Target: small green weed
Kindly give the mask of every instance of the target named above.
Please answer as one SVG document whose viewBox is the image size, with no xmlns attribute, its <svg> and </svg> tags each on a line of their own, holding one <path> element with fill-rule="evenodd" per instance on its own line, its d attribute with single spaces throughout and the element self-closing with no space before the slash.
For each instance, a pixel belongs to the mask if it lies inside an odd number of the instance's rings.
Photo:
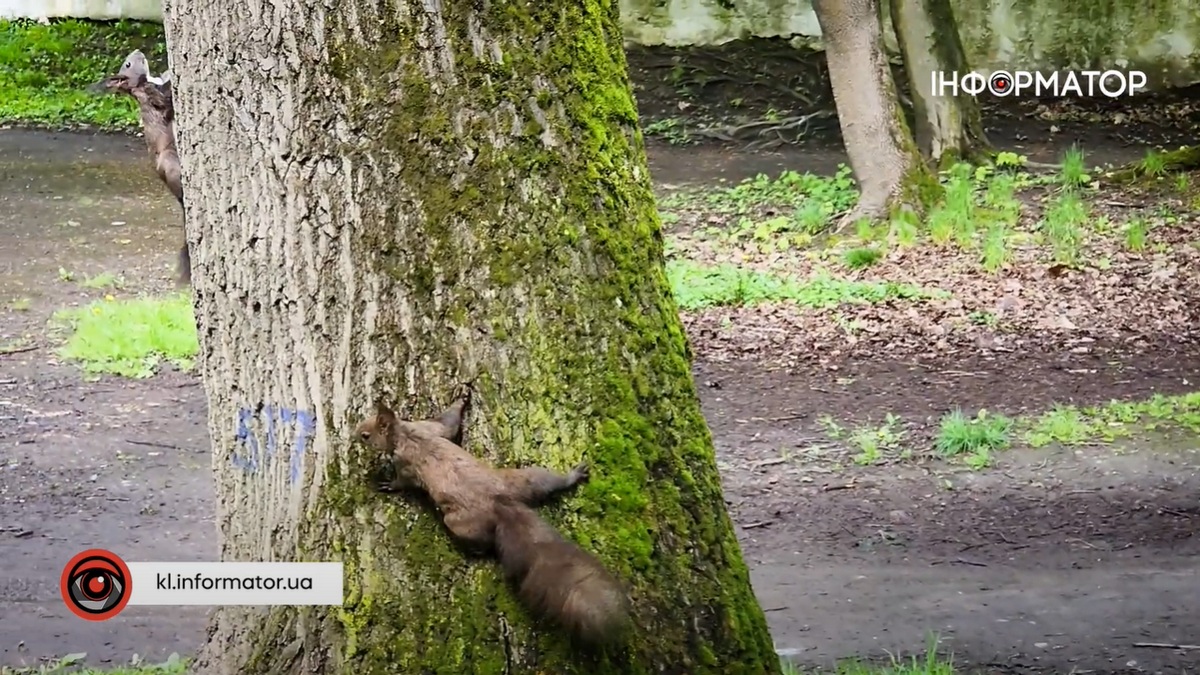
<svg viewBox="0 0 1200 675">
<path fill-rule="evenodd" d="M 998 324 L 998 318 L 994 313 L 985 311 L 975 311 L 968 314 L 968 319 L 972 324 L 992 327 Z"/>
<path fill-rule="evenodd" d="M 141 298 L 130 300 L 102 300 L 78 309 L 63 310 L 55 314 L 56 322 L 71 332 L 59 353 L 63 358 L 80 363 L 85 372 L 93 375 L 107 373 L 136 378 L 151 377 L 163 359 L 186 371 L 192 367 L 192 361 L 199 348 L 190 297 L 182 293 L 163 298 Z"/>
<path fill-rule="evenodd" d="M 154 22 L 57 20 L 47 24 L 23 20 L 0 20 L 0 61 L 5 67 L 0 70 L 0 122 L 56 126 L 73 126 L 85 124 L 107 129 L 130 129 L 138 124 L 135 103 L 128 97 L 92 94 L 86 91 L 87 86 L 116 71 L 124 57 L 135 48 L 142 50 L 158 70 L 164 68 L 166 55 L 162 25 Z"/>
<path fill-rule="evenodd" d="M 942 417 L 939 427 L 939 432 L 935 440 L 935 450 L 944 457 L 967 456 L 967 462 L 977 468 L 982 468 L 978 464 L 986 465 L 990 460 L 990 453 L 1007 448 L 1011 442 L 1010 434 L 1013 424 L 1011 419 L 1002 415 L 989 414 L 986 410 L 980 410 L 974 418 L 969 418 L 960 410 L 956 410 Z"/>
<path fill-rule="evenodd" d="M 667 262 L 667 274 L 679 306 L 686 310 L 695 310 L 715 306 L 741 306 L 767 302 L 792 302 L 805 307 L 826 308 L 844 304 L 870 304 L 891 300 L 921 300 L 949 295 L 943 291 L 924 289 L 906 284 L 849 280 L 822 275 L 801 280 L 749 270 L 726 264 L 708 267 L 682 260 Z"/>
<path fill-rule="evenodd" d="M 1083 187 L 1090 182 L 1091 178 L 1086 169 L 1083 151 L 1077 146 L 1071 146 L 1064 154 L 1060 169 L 1059 180 L 1064 189 L 1073 190 Z"/>
<path fill-rule="evenodd" d="M 900 418 L 888 412 L 884 423 L 878 427 L 864 427 L 854 430 L 849 437 L 849 441 L 857 451 L 853 458 L 854 463 L 861 465 L 872 465 L 880 463 L 890 455 L 898 452 L 906 433 L 901 427 Z"/>
<path fill-rule="evenodd" d="M 1025 167 L 1028 161 L 1026 156 L 1017 154 L 1009 151 L 1002 151 L 996 154 L 994 161 L 996 168 L 1011 171 L 1019 170 Z"/>
<path fill-rule="evenodd" d="M 685 145 L 691 143 L 693 140 L 684 122 L 676 118 L 666 118 L 647 124 L 643 129 L 644 135 L 660 137 L 672 145 Z"/>
<path fill-rule="evenodd" d="M 864 269 L 873 265 L 883 258 L 883 252 L 877 248 L 871 247 L 850 249 L 843 254 L 843 262 L 849 269 L 854 270 Z"/>
<path fill-rule="evenodd" d="M 80 282 L 80 286 L 93 289 L 118 289 L 124 287 L 124 278 L 108 272 L 86 278 Z"/>
<path fill-rule="evenodd" d="M 11 310 L 23 312 L 27 311 L 31 308 L 32 300 L 27 297 L 23 297 L 19 298 L 14 298 L 8 302 L 8 306 Z"/>
<path fill-rule="evenodd" d="M 1148 221 L 1144 218 L 1135 218 L 1127 223 L 1123 228 L 1124 234 L 1124 244 L 1127 249 L 1133 252 L 1140 252 L 1145 250 L 1147 244 L 1150 226 Z"/>
</svg>

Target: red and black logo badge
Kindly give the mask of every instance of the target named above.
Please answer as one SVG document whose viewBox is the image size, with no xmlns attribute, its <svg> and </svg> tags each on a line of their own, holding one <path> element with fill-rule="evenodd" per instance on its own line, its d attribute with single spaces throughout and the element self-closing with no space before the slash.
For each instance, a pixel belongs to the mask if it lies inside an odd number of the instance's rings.
<svg viewBox="0 0 1200 675">
<path fill-rule="evenodd" d="M 67 606 L 76 616 L 89 621 L 102 621 L 112 618 L 122 611 L 127 604 L 131 594 L 131 576 L 127 565 L 116 554 L 100 549 L 90 549 L 75 555 L 66 565 L 63 571 L 60 584 L 62 596 Z"/>
</svg>

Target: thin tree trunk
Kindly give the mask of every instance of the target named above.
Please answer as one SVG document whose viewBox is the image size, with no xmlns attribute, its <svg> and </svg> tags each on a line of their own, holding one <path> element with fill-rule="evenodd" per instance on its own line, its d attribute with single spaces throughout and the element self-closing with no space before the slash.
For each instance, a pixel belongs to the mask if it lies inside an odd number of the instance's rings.
<svg viewBox="0 0 1200 675">
<path fill-rule="evenodd" d="M 825 43 L 825 51 L 842 134 L 850 163 L 861 192 L 857 207 L 843 219 L 843 226 L 863 218 L 876 219 L 884 217 L 896 208 L 911 208 L 920 212 L 938 196 L 940 189 L 917 149 L 903 113 L 884 48 L 879 0 L 814 0 L 814 8 Z"/>
<path fill-rule="evenodd" d="M 686 340 L 664 274 L 662 239 L 626 68 L 615 1 L 522 4 L 217 0 L 201 3 L 167 0 L 165 12 L 196 269 L 194 288 L 217 488 L 222 559 L 344 561 L 347 591 L 343 608 L 222 609 L 216 613 L 195 670 L 218 673 L 778 673 L 779 664 L 723 501 L 711 438 L 699 408 Z M 380 396 L 407 418 L 425 417 L 449 403 L 455 384 L 475 380 L 466 448 L 505 466 L 537 463 L 563 471 L 586 456 L 593 477 L 577 494 L 540 512 L 632 586 L 636 632 L 629 644 L 597 656 L 577 651 L 556 628 L 532 621 L 500 579 L 493 558 L 466 558 L 424 501 L 378 493 L 367 484 L 377 459 L 351 444 L 350 431 Z"/>
<path fill-rule="evenodd" d="M 960 76 L 970 71 L 950 0 L 890 0 L 889 6 L 896 37 L 903 55 L 906 72 L 912 88 L 916 139 L 920 150 L 936 164 L 944 164 L 959 160 L 975 160 L 987 155 L 991 150 L 983 128 L 979 104 L 973 96 L 960 92 L 956 97 L 948 90 L 935 96 L 932 74 L 939 71 L 948 79 L 956 71 Z"/>
</svg>

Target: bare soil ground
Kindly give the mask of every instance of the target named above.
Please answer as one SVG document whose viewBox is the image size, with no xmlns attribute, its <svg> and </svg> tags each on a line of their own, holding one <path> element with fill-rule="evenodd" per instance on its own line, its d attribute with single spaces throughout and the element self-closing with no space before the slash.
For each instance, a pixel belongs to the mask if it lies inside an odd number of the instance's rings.
<svg viewBox="0 0 1200 675">
<path fill-rule="evenodd" d="M 1120 449 L 1093 447 L 1006 452 L 994 468 L 978 472 L 920 463 L 866 467 L 835 465 L 816 455 L 828 441 L 815 422 L 820 415 L 867 420 L 893 413 L 927 426 L 952 407 L 996 409 L 1013 414 L 1044 409 L 1056 402 L 1093 403 L 1191 391 L 1200 375 L 1200 347 L 1186 330 L 1142 336 L 1133 350 L 1128 342 L 1034 340 L 1011 350 L 859 350 L 836 361 L 798 357 L 781 364 L 761 350 L 732 350 L 692 317 L 696 380 L 716 442 L 726 496 L 778 647 L 804 665 L 828 665 L 837 658 L 920 651 L 932 631 L 957 661 L 995 672 L 1185 673 L 1200 670 L 1200 650 L 1137 647 L 1138 642 L 1200 645 L 1200 465 L 1195 438 L 1174 436 L 1130 442 Z M 92 625 L 70 616 L 58 597 L 57 578 L 65 561 L 83 546 L 113 547 L 130 560 L 212 560 L 217 553 L 205 399 L 196 377 L 171 371 L 141 382 L 109 378 L 87 384 L 73 367 L 57 363 L 44 326 L 53 310 L 99 296 L 60 274 L 123 273 L 127 293 L 166 290 L 171 284 L 180 213 L 152 174 L 140 138 L 0 130 L 0 344 L 34 348 L 0 357 L 0 665 L 19 665 L 70 652 L 87 652 L 90 663 L 125 662 L 134 652 L 150 658 L 193 651 L 204 638 L 204 610 L 129 608 L 116 620 Z M 730 144 L 689 147 L 651 141 L 652 172 L 664 189 L 789 170 L 829 172 L 843 160 L 834 137 L 752 153 Z M 1139 158 L 1144 150 L 1131 142 L 1172 136 L 1170 127 L 1123 128 L 1131 144 L 1082 123 L 991 115 L 989 121 L 995 143 L 1050 162 L 1071 141 L 1114 163 Z M 670 107 L 646 94 L 643 109 Z"/>
</svg>

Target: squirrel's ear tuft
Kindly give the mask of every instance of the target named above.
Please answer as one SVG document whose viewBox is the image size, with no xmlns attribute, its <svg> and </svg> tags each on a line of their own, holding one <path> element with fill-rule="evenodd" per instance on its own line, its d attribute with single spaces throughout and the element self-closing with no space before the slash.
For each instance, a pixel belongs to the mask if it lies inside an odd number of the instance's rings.
<svg viewBox="0 0 1200 675">
<path fill-rule="evenodd" d="M 378 426 L 385 428 L 391 427 L 395 421 L 395 413 L 381 400 L 377 401 L 375 405 L 376 415 L 376 422 Z"/>
</svg>

